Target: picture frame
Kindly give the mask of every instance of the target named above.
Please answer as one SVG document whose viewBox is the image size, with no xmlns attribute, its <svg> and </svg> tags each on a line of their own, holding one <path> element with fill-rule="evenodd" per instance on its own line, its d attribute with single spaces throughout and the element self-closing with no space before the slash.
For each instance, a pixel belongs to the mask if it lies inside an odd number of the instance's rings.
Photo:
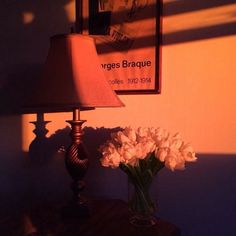
<svg viewBox="0 0 236 236">
<path fill-rule="evenodd" d="M 110 84 L 117 94 L 153 94 L 161 92 L 161 69 L 160 64 L 161 60 L 160 56 L 161 26 L 161 0 L 121 0 L 117 1 L 113 0 L 88 0 L 88 34 L 95 38 L 96 47 L 103 70 Z"/>
</svg>

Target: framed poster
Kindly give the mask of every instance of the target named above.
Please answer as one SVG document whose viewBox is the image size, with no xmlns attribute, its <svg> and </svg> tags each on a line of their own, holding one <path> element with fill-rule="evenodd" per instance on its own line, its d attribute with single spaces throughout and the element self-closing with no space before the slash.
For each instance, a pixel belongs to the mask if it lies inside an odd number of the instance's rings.
<svg viewBox="0 0 236 236">
<path fill-rule="evenodd" d="M 119 94 L 125 94 L 160 93 L 160 4 L 160 0 L 88 0 L 89 7 L 88 33 L 95 38 L 96 45 L 102 67 L 107 78 L 113 89 Z"/>
</svg>

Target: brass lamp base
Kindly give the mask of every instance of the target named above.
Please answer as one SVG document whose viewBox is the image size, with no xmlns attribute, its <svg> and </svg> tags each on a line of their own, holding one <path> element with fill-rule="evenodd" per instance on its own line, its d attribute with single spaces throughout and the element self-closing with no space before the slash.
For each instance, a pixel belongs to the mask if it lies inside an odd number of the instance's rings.
<svg viewBox="0 0 236 236">
<path fill-rule="evenodd" d="M 73 120 L 67 121 L 71 126 L 71 134 L 72 142 L 66 152 L 65 161 L 65 165 L 67 170 L 73 181 L 71 185 L 71 188 L 73 192 L 73 200 L 68 206 L 63 209 L 63 215 L 66 217 L 74 217 L 89 216 L 89 209 L 88 202 L 81 194 L 85 186 L 83 179 L 87 171 L 89 161 L 81 139 L 82 135 L 83 135 L 82 126 L 85 120 L 80 120 L 80 109 L 73 109 Z"/>
</svg>

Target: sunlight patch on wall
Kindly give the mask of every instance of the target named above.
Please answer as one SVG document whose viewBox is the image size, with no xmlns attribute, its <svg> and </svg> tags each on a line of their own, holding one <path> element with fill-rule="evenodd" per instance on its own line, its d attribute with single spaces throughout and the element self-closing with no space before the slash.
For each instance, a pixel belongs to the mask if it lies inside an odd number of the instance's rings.
<svg viewBox="0 0 236 236">
<path fill-rule="evenodd" d="M 69 125 L 66 121 L 67 120 L 71 120 L 72 118 L 72 113 L 65 113 L 61 112 L 63 113 L 50 113 L 44 114 L 44 121 L 49 121 L 51 122 L 46 124 L 46 128 L 48 132 L 45 137 L 49 137 L 54 134 L 55 134 L 56 131 L 66 128 L 66 126 L 70 126 Z M 35 138 L 34 129 L 35 129 L 35 125 L 30 122 L 34 122 L 38 119 L 37 118 L 36 114 L 28 114 L 22 116 L 22 150 L 26 152 L 30 151 L 29 150 L 29 147 L 31 143 Z"/>
<path fill-rule="evenodd" d="M 31 114 L 29 115 L 22 115 L 22 145 L 22 149 L 24 152 L 28 152 L 29 150 L 29 146 L 32 141 L 35 137 L 35 134 L 33 133 L 34 127 L 34 125 L 29 122 L 31 122 L 36 120 L 36 116 L 35 114 Z"/>
<path fill-rule="evenodd" d="M 177 32 L 181 30 L 188 30 L 206 27 L 214 26 L 223 24 L 236 22 L 236 4 L 232 4 L 224 6 L 216 7 L 208 9 L 196 11 L 193 12 L 180 14 L 172 16 L 168 16 L 163 18 L 163 34 Z"/>
<path fill-rule="evenodd" d="M 65 5 L 64 8 L 65 12 L 66 12 L 68 20 L 71 22 L 75 22 L 75 1 L 71 1 Z"/>
<path fill-rule="evenodd" d="M 49 137 L 54 134 L 55 134 L 56 131 L 66 128 L 67 126 L 71 126 L 65 121 L 73 119 L 72 118 L 72 112 L 62 112 L 58 113 L 49 113 L 45 114 L 45 121 L 51 121 L 47 125 L 48 132 L 46 136 Z"/>
<path fill-rule="evenodd" d="M 164 57 L 162 58 L 163 72 L 163 82 L 162 103 L 155 106 L 160 110 L 159 114 L 166 117 L 167 125 L 170 125 L 172 130 L 179 130 L 194 145 L 195 151 L 207 153 L 236 153 L 236 148 L 235 144 L 236 136 L 236 102 L 234 64 L 236 35 L 230 37 L 216 38 L 209 40 L 196 41 L 189 43 L 172 45 L 164 48 L 163 51 Z M 161 106 L 167 106 L 166 110 Z"/>
<path fill-rule="evenodd" d="M 22 20 L 24 24 L 31 24 L 34 20 L 35 16 L 33 12 L 26 11 L 28 12 L 22 12 Z"/>
</svg>

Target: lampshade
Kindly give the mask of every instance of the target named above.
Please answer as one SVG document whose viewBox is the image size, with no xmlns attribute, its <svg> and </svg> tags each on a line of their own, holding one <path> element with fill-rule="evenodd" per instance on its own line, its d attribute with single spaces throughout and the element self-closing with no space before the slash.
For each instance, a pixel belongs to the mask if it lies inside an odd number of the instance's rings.
<svg viewBox="0 0 236 236">
<path fill-rule="evenodd" d="M 98 107 L 118 107 L 123 106 L 123 104 L 114 91 L 113 91 L 103 73 L 96 50 L 94 39 L 88 36 L 72 33 L 74 34 L 60 35 L 53 36 L 50 40 L 50 48 L 42 74 L 41 78 L 36 86 L 36 89 L 24 108 L 26 112 L 32 111 L 37 112 L 39 111 L 44 112 L 67 111 L 75 108 L 86 109 L 92 109 Z"/>
</svg>

